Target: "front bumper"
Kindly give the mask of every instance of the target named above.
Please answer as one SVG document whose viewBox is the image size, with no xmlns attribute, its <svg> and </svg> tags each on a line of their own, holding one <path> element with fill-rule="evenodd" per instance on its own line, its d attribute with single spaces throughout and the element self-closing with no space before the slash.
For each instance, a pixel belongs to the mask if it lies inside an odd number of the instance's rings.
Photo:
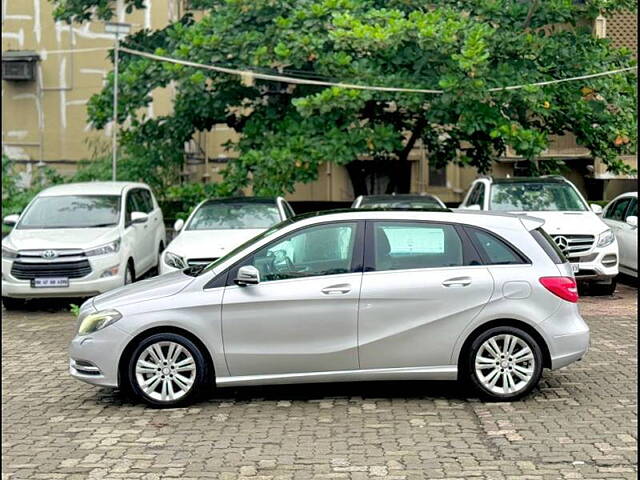
<svg viewBox="0 0 640 480">
<path fill-rule="evenodd" d="M 571 263 L 579 265 L 579 270 L 575 275 L 576 281 L 606 281 L 611 279 L 618 275 L 619 271 L 618 265 L 619 259 L 617 242 L 614 242 L 605 248 L 594 248 L 588 252 L 568 258 Z"/>
<path fill-rule="evenodd" d="M 7 259 L 2 259 L 2 296 L 16 298 L 70 297 L 91 297 L 124 285 L 124 279 L 125 265 L 118 255 L 106 255 L 104 256 L 90 258 L 91 273 L 81 278 L 70 278 L 68 287 L 44 288 L 36 288 L 32 286 L 31 281 L 15 278 L 11 273 L 13 262 Z M 102 277 L 103 273 L 118 264 L 118 272 L 114 275 Z"/>
<path fill-rule="evenodd" d="M 73 377 L 84 382 L 100 386 L 116 388 L 119 386 L 118 369 L 119 360 L 123 351 L 132 338 L 130 335 L 118 328 L 116 323 L 86 336 L 76 336 L 71 342 L 69 348 L 70 365 L 69 372 Z"/>
</svg>

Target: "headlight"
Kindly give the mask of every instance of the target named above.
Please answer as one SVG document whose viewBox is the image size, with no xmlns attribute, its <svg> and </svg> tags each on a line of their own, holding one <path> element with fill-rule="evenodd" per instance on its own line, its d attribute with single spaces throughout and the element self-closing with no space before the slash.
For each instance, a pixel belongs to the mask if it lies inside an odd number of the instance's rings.
<svg viewBox="0 0 640 480">
<path fill-rule="evenodd" d="M 172 253 L 167 251 L 164 256 L 164 261 L 168 266 L 179 269 L 183 269 L 187 267 L 186 263 L 184 258 Z"/>
<path fill-rule="evenodd" d="M 611 244 L 615 239 L 614 235 L 612 231 L 613 230 L 608 229 L 599 235 L 597 245 L 600 248 L 605 247 Z"/>
<path fill-rule="evenodd" d="M 95 248 L 90 250 L 85 251 L 85 256 L 93 256 L 109 254 L 118 252 L 121 243 L 121 239 L 119 238 L 114 241 L 104 245 Z"/>
<path fill-rule="evenodd" d="M 105 310 L 100 312 L 91 313 L 81 317 L 79 321 L 78 335 L 87 335 L 104 328 L 114 323 L 123 317 L 117 310 Z"/>
<path fill-rule="evenodd" d="M 10 259 L 14 259 L 18 257 L 18 252 L 2 247 L 2 258 Z"/>
</svg>

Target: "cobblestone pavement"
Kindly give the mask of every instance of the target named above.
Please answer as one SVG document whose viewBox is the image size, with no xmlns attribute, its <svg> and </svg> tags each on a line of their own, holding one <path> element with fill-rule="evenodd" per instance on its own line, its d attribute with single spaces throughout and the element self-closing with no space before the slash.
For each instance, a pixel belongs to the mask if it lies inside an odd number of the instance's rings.
<svg viewBox="0 0 640 480">
<path fill-rule="evenodd" d="M 67 373 L 67 345 L 75 326 L 69 312 L 37 310 L 3 315 L 2 360 L 2 479 L 210 479 L 386 478 L 401 479 L 443 478 L 522 479 L 637 478 L 636 314 L 637 290 L 622 284 L 613 298 L 584 298 L 581 308 L 593 332 L 590 352 L 584 360 L 557 372 L 545 371 L 540 388 L 523 401 L 511 403 L 481 403 L 452 382 L 397 382 L 221 389 L 215 396 L 188 409 L 156 410 L 132 403 L 116 392 L 94 387 L 73 380 Z"/>
</svg>

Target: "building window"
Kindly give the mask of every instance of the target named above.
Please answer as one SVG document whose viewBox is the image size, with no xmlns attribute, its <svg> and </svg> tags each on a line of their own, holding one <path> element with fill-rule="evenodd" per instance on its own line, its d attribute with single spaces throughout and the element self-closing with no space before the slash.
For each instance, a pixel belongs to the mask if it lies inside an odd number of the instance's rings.
<svg viewBox="0 0 640 480">
<path fill-rule="evenodd" d="M 447 187 L 446 167 L 437 167 L 429 163 L 428 181 L 428 185 L 436 187 Z"/>
</svg>

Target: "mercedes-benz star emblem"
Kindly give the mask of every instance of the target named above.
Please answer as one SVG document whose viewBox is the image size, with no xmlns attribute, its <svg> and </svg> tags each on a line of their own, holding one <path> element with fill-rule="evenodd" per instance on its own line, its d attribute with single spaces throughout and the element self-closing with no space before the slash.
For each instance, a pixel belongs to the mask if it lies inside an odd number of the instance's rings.
<svg viewBox="0 0 640 480">
<path fill-rule="evenodd" d="M 41 254 L 42 258 L 47 259 L 53 259 L 57 257 L 59 255 L 53 250 L 46 250 Z"/>
<path fill-rule="evenodd" d="M 569 242 L 567 238 L 563 236 L 555 236 L 554 240 L 558 247 L 564 252 L 568 249 L 569 245 Z"/>
</svg>

